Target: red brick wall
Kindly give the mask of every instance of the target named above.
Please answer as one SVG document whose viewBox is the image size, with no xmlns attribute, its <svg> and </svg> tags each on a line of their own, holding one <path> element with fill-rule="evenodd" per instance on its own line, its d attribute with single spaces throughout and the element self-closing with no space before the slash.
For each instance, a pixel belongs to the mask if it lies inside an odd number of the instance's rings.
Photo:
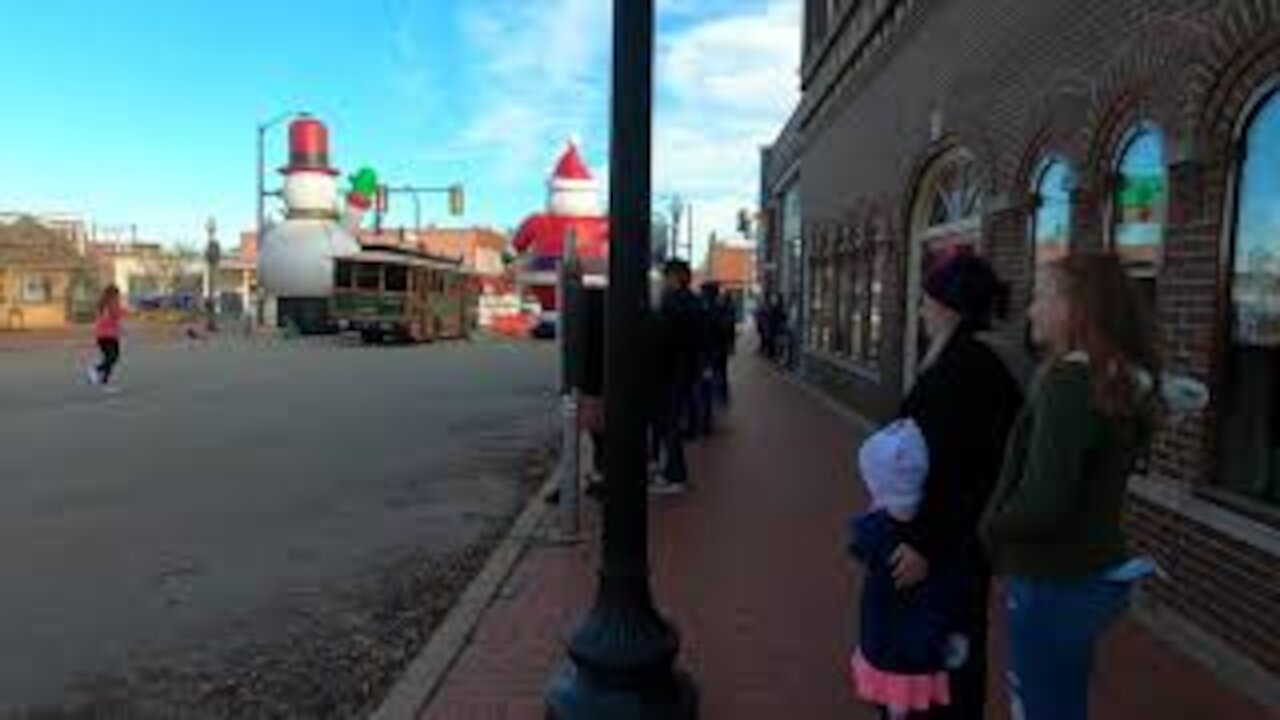
<svg viewBox="0 0 1280 720">
<path fill-rule="evenodd" d="M 830 89 L 810 86 L 802 106 L 801 195 L 806 226 L 862 222 L 861 213 L 880 212 L 899 247 L 896 277 L 886 295 L 886 343 L 880 380 L 837 375 L 832 368 L 810 363 L 811 373 L 864 413 L 883 418 L 899 387 L 909 218 L 918 180 L 938 153 L 959 145 L 973 152 L 985 175 L 992 207 L 983 224 L 983 247 L 1013 287 L 1016 306 L 1024 306 L 1030 294 L 1029 237 L 1032 172 L 1049 153 L 1071 163 L 1079 184 L 1073 195 L 1072 246 L 1079 249 L 1103 248 L 1108 240 L 1115 155 L 1136 122 L 1152 122 L 1162 131 L 1169 172 L 1170 207 L 1156 314 L 1169 364 L 1213 383 L 1221 360 L 1223 248 L 1237 127 L 1259 90 L 1280 76 L 1280 0 L 936 0 L 916 3 L 885 32 L 875 51 Z M 1135 532 L 1152 549 L 1178 548 L 1173 580 L 1160 590 L 1167 602 L 1270 669 L 1280 672 L 1280 630 L 1274 625 L 1276 598 L 1263 584 L 1277 587 L 1280 558 L 1228 541 L 1189 520 L 1140 504 L 1132 519 Z M 1214 483 L 1214 413 L 1161 434 L 1153 450 L 1153 477 L 1185 488 Z M 1246 621 L 1270 606 L 1269 623 Z"/>
<path fill-rule="evenodd" d="M 1170 573 L 1170 580 L 1156 580 L 1147 585 L 1157 603 L 1179 613 L 1198 626 L 1232 645 L 1250 649 L 1250 657 L 1269 672 L 1280 675 L 1280 583 L 1280 566 L 1272 556 L 1154 504 L 1133 497 L 1130 504 L 1130 534 L 1135 547 L 1157 558 L 1162 568 Z"/>
</svg>

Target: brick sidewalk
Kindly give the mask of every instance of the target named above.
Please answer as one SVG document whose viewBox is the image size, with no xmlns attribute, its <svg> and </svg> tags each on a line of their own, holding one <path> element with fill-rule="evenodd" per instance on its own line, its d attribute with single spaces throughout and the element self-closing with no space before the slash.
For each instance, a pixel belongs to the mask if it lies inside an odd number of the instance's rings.
<svg viewBox="0 0 1280 720">
<path fill-rule="evenodd" d="M 851 697 L 844 670 L 853 627 L 857 580 L 844 553 L 844 518 L 864 504 L 850 462 L 859 430 L 847 419 L 752 359 L 738 366 L 735 407 L 718 435 L 690 450 L 693 491 L 682 497 L 657 499 L 651 507 L 655 595 L 683 634 L 682 665 L 694 673 L 702 693 L 702 717 L 714 720 L 842 720 L 874 717 Z M 563 636 L 588 608 L 594 581 L 594 547 L 532 546 L 483 617 L 470 643 L 421 717 L 425 720 L 520 719 L 539 720 L 545 716 L 542 695 L 555 663 L 563 659 Z M 1254 705 L 1221 685 L 1205 670 L 1128 621 L 1109 640 L 1102 654 L 1095 703 L 1098 720 L 1238 718 L 1278 718 L 1280 714 Z M 991 718 L 1006 717 L 994 672 Z"/>
</svg>

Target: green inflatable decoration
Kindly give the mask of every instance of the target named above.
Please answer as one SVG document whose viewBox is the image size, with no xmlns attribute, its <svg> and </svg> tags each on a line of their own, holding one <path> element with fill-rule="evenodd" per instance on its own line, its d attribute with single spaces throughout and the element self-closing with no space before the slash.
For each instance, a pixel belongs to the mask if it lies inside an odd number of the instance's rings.
<svg viewBox="0 0 1280 720">
<path fill-rule="evenodd" d="M 352 192 L 362 196 L 367 199 L 371 199 L 376 195 L 378 186 L 378 177 L 376 171 L 369 167 L 365 166 L 360 168 L 357 173 L 349 177 L 351 184 Z"/>
</svg>

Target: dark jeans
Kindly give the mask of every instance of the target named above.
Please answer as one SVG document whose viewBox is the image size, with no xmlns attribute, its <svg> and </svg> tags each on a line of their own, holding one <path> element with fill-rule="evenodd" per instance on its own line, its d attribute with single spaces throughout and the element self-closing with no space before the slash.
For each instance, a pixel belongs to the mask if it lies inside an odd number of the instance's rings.
<svg viewBox="0 0 1280 720">
<path fill-rule="evenodd" d="M 701 379 L 697 378 L 691 381 L 681 384 L 681 389 L 678 396 L 678 409 L 679 423 L 684 439 L 689 441 L 696 440 L 703 432 L 701 402 L 700 398 L 701 390 Z"/>
<path fill-rule="evenodd" d="M 694 428 L 699 435 L 711 435 L 713 413 L 716 400 L 714 376 L 708 371 L 696 383 L 694 402 Z"/>
<path fill-rule="evenodd" d="M 1009 578 L 1007 585 L 1007 613 L 1009 625 L 1011 665 L 1008 678 L 1012 716 L 1021 720 L 1087 720 L 1089 713 L 1089 688 L 1097 640 L 1127 608 L 1131 584 L 1098 578 L 1074 582 L 1046 582 L 1022 578 Z"/>
<path fill-rule="evenodd" d="M 591 437 L 592 453 L 592 470 L 603 477 L 606 468 L 605 451 L 605 437 L 603 432 L 594 431 L 590 433 Z"/>
<path fill-rule="evenodd" d="M 715 359 L 712 366 L 713 374 L 713 383 L 716 397 L 721 404 L 726 405 L 729 403 L 728 363 L 729 359 L 728 354 Z"/>
<path fill-rule="evenodd" d="M 110 338 L 99 338 L 97 342 L 102 358 L 96 369 L 100 382 L 109 383 L 114 368 L 118 362 L 120 354 L 120 344 L 118 339 Z"/>
<path fill-rule="evenodd" d="M 661 474 L 667 480 L 673 483 L 687 483 L 687 467 L 685 461 L 683 419 L 692 391 L 688 384 L 682 382 L 669 391 L 655 419 L 654 426 L 655 454 L 661 465 Z"/>
</svg>

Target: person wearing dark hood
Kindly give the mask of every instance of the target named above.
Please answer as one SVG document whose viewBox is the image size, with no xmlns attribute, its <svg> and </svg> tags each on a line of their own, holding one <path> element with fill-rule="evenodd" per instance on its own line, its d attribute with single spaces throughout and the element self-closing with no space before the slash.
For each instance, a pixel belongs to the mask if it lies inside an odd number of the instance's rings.
<svg viewBox="0 0 1280 720">
<path fill-rule="evenodd" d="M 902 528 L 902 539 L 892 556 L 894 581 L 906 593 L 934 573 L 963 577 L 967 591 L 954 609 L 952 633 L 966 639 L 964 651 L 950 653 L 951 704 L 909 717 L 936 720 L 982 720 L 986 702 L 987 610 L 991 572 L 978 535 L 979 522 L 1000 474 L 1007 436 L 1024 400 L 1021 384 L 1002 356 L 978 336 L 988 332 L 1007 289 L 986 261 L 972 253 L 962 253 L 945 262 L 926 278 L 921 313 L 928 345 L 917 379 L 901 408 L 900 417 L 916 421 L 928 447 L 929 471 L 917 516 Z"/>
<path fill-rule="evenodd" d="M 699 301 L 690 289 L 691 274 L 687 263 L 679 260 L 667 261 L 663 269 L 663 292 L 652 325 L 654 353 L 653 422 L 655 437 L 659 450 L 661 469 L 651 488 L 655 494 L 674 494 L 684 491 L 688 479 L 684 453 L 684 430 L 682 425 L 694 393 L 695 384 L 702 368 L 700 347 L 703 329 Z"/>
</svg>

